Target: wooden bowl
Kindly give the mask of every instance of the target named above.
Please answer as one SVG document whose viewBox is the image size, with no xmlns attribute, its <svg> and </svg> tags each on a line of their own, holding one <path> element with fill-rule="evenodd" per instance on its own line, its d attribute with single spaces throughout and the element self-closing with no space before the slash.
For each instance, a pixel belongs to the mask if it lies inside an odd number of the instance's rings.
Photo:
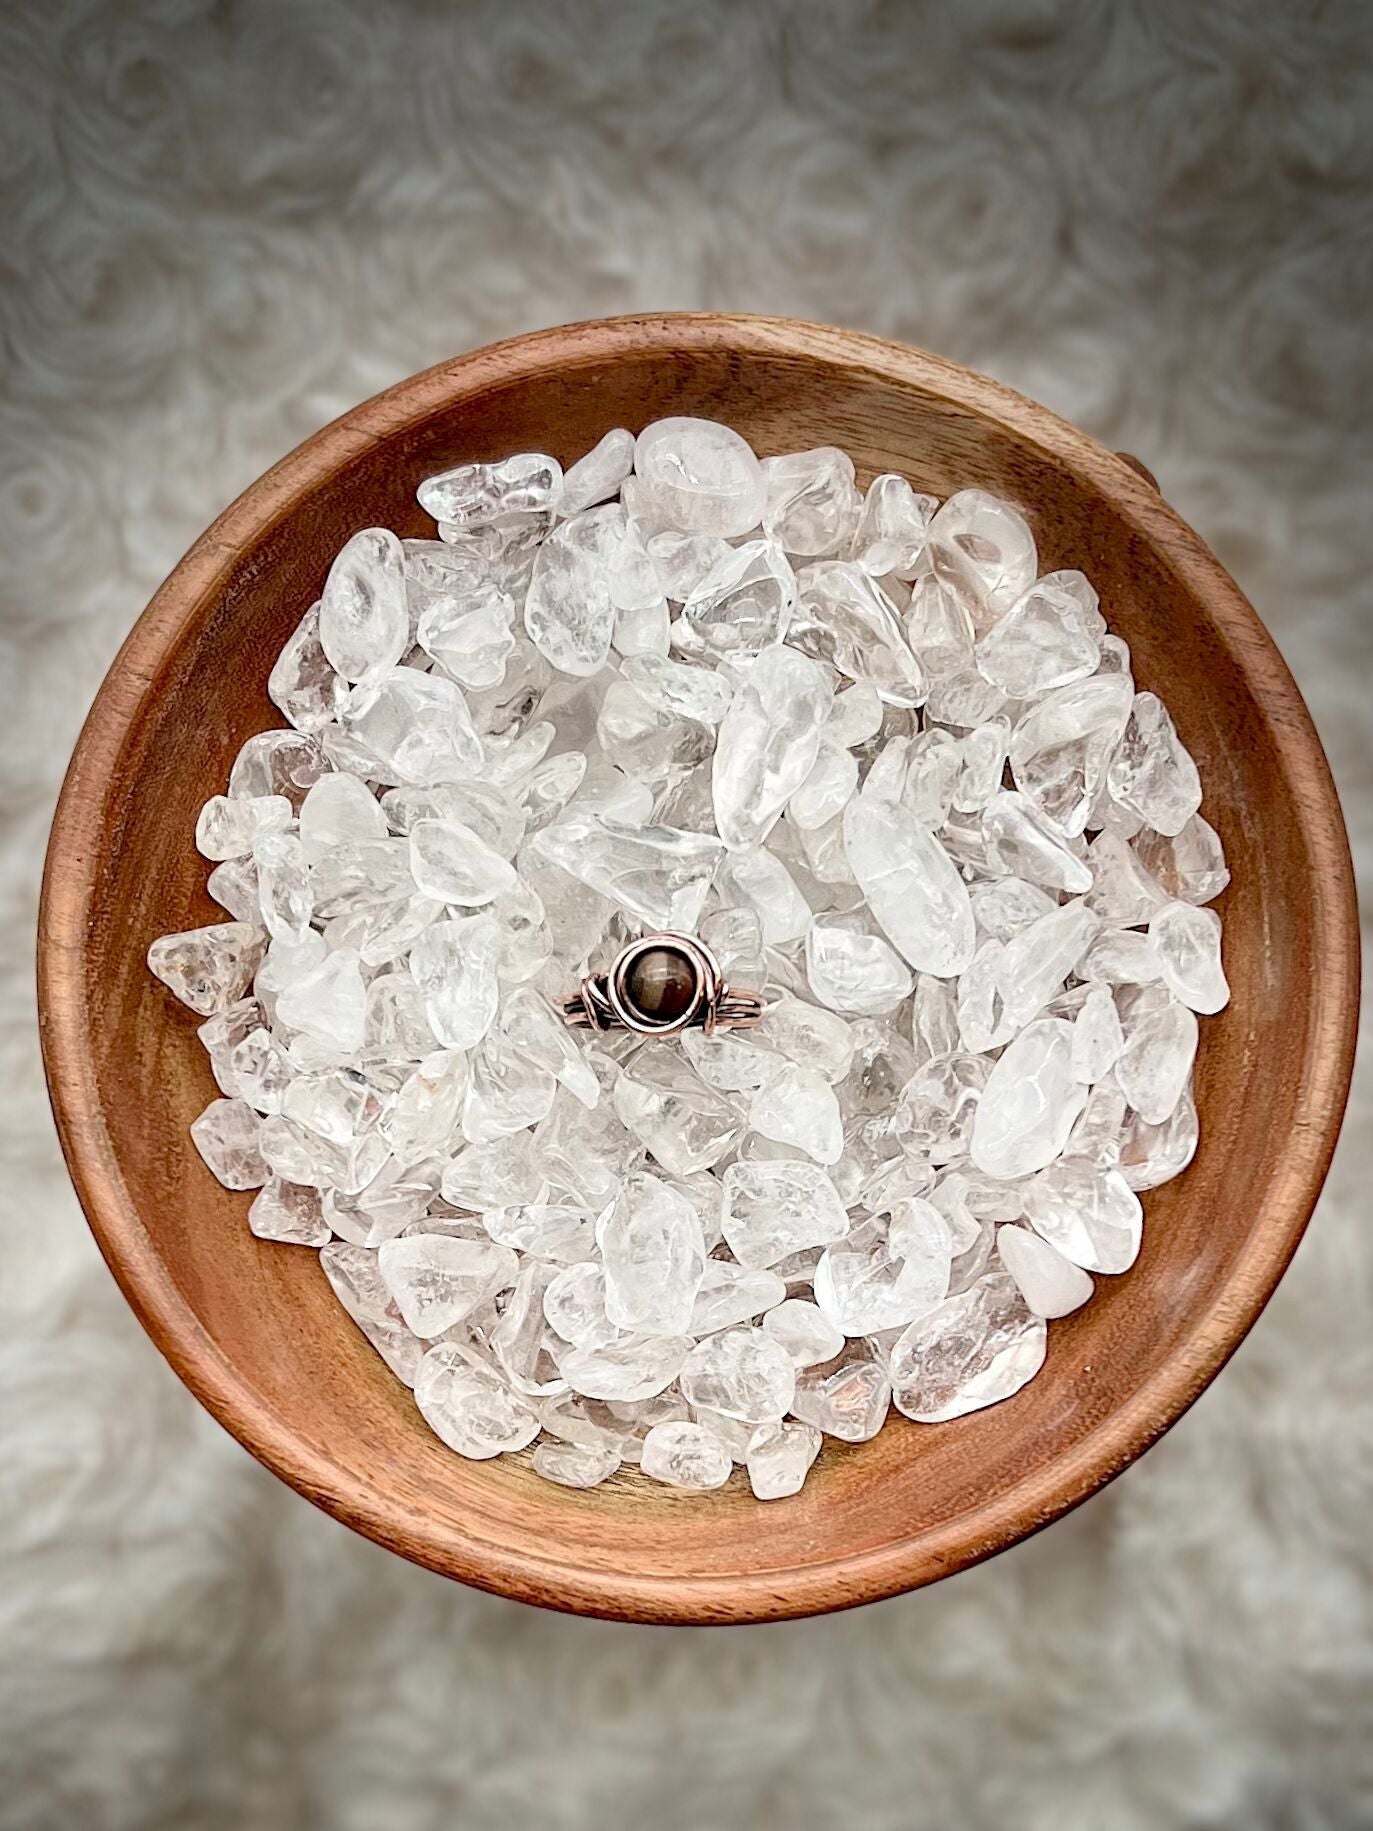
<svg viewBox="0 0 1373 1831">
<path fill-rule="evenodd" d="M 100 690 L 71 763 L 50 841 L 40 927 L 41 1022 L 52 1102 L 75 1187 L 110 1266 L 151 1337 L 198 1399 L 262 1462 L 341 1521 L 434 1570 L 528 1602 L 651 1622 L 718 1623 L 796 1616 L 867 1602 L 955 1572 L 1042 1527 L 1116 1475 L 1170 1426 L 1211 1380 L 1259 1314 L 1295 1248 L 1326 1172 L 1350 1082 L 1357 990 L 1356 912 L 1346 837 L 1324 754 L 1288 671 L 1236 584 L 1137 470 L 1040 407 L 952 363 L 864 336 L 777 319 L 671 314 L 586 324 L 525 336 L 442 365 L 389 390 L 311 438 L 249 489 L 190 550 L 137 623 Z M 215 1091 L 193 1020 L 144 967 L 153 937 L 217 919 L 191 829 L 246 736 L 283 722 L 264 692 L 269 667 L 347 536 L 365 524 L 429 533 L 413 492 L 420 477 L 458 462 L 540 447 L 570 462 L 609 428 L 678 413 L 720 417 L 766 454 L 833 441 L 869 475 L 895 468 L 938 495 L 975 483 L 1027 506 L 1045 567 L 1082 566 L 1134 654 L 1138 681 L 1163 695 L 1198 763 L 1235 878 L 1222 903 L 1232 1004 L 1203 1024 L 1197 1083 L 1202 1145 L 1191 1169 L 1148 1197 L 1143 1253 L 1128 1276 L 1101 1279 L 1088 1307 L 1050 1328 L 1047 1367 L 1012 1402 L 933 1428 L 894 1418 L 868 1445 L 826 1448 L 802 1496 L 759 1506 L 739 1478 L 714 1495 L 679 1495 L 628 1473 L 590 1494 L 545 1485 L 522 1460 L 467 1463 L 444 1448 L 335 1302 L 311 1252 L 258 1242 L 245 1224 L 249 1197 L 220 1189 L 191 1148 L 186 1128 Z"/>
</svg>

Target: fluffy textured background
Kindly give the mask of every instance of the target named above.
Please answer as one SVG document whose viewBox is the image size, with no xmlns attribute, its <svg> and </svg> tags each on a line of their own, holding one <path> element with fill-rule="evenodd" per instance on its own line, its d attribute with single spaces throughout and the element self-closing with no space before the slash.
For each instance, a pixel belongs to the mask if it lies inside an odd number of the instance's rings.
<svg viewBox="0 0 1373 1831">
<path fill-rule="evenodd" d="M 1370 222 L 1373 27 L 1364 5 L 987 5 L 579 4 L 24 0 L 0 19 L 0 252 L 5 357 L 0 447 L 3 1040 L 5 1242 L 0 1321 L 0 1825 L 7 1827 L 640 1827 L 1250 1827 L 1332 1831 L 1373 1824 L 1373 1427 L 1367 1198 L 1371 1090 L 1359 1092 L 1320 1215 L 1270 1311 L 1218 1385 L 1140 1467 L 1045 1536 L 936 1590 L 835 1619 L 762 1630 L 652 1631 L 554 1618 L 444 1584 L 352 1536 L 274 1482 L 198 1410 L 144 1339 L 99 1261 L 62 1171 L 40 1083 L 29 962 L 41 849 L 64 762 L 91 694 L 133 616 L 193 536 L 270 461 L 349 404 L 433 360 L 524 328 L 637 307 L 742 307 L 859 324 L 994 372 L 1156 467 L 1167 493 L 1246 586 L 1297 672 L 1331 752 L 1364 869 L 1373 855 Z"/>
</svg>

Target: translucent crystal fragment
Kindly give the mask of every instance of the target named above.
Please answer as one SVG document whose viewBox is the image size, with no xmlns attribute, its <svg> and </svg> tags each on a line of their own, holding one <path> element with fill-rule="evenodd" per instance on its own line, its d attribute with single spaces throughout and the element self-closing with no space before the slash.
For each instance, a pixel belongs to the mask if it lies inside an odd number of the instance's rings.
<svg viewBox="0 0 1373 1831">
<path fill-rule="evenodd" d="M 274 939 L 298 943 L 309 933 L 313 908 L 313 895 L 307 861 L 300 841 L 280 831 L 260 835 L 254 846 L 254 860 L 257 870 L 259 904 L 263 922 Z"/>
<path fill-rule="evenodd" d="M 540 1433 L 540 1418 L 527 1399 L 514 1391 L 499 1371 L 475 1352 L 456 1343 L 438 1343 L 425 1354 L 417 1372 L 414 1389 L 416 1405 L 432 1430 L 450 1448 L 468 1459 L 482 1460 L 526 1447 Z"/>
<path fill-rule="evenodd" d="M 1138 1255 L 1143 1219 L 1141 1203 L 1118 1171 L 1066 1158 L 1038 1173 L 1024 1190 L 1025 1211 L 1034 1230 L 1074 1264 L 1087 1271 L 1116 1274 L 1126 1271 Z"/>
<path fill-rule="evenodd" d="M 569 1346 L 557 1355 L 558 1369 L 573 1391 L 588 1398 L 612 1401 L 637 1401 L 661 1394 L 676 1378 L 692 1345 L 690 1338 L 625 1334 L 621 1332 L 610 1342 L 600 1345 Z"/>
<path fill-rule="evenodd" d="M 786 1284 L 770 1270 L 741 1267 L 717 1259 L 707 1259 L 687 1330 L 692 1336 L 701 1337 L 749 1321 L 780 1304 L 786 1296 Z"/>
<path fill-rule="evenodd" d="M 745 534 L 760 524 L 767 499 L 767 485 L 760 462 L 740 434 L 714 421 L 678 417 L 653 422 L 637 436 L 634 469 L 641 486 L 639 497 L 645 512 L 666 526 L 685 532 L 714 534 L 728 539 Z"/>
<path fill-rule="evenodd" d="M 1106 781 L 1112 798 L 1161 835 L 1178 835 L 1200 808 L 1201 788 L 1195 763 L 1179 739 L 1167 709 L 1155 695 L 1145 692 L 1135 695 L 1129 716 L 1110 762 Z"/>
<path fill-rule="evenodd" d="M 357 953 L 341 948 L 295 979 L 278 994 L 276 1010 L 280 1023 L 347 1054 L 362 1047 L 366 1031 L 366 989 Z"/>
<path fill-rule="evenodd" d="M 650 704 L 627 679 L 612 680 L 606 688 L 597 721 L 597 739 L 604 754 L 629 777 L 661 786 L 683 778 L 709 758 L 714 744 L 708 727 L 695 721 L 681 718 Z"/>
<path fill-rule="evenodd" d="M 1076 969 L 1100 926 L 1099 917 L 1079 899 L 1053 909 L 1016 933 L 1004 946 L 998 967 L 998 981 L 1010 1023 L 1018 1028 L 1028 1022 L 1061 988 L 1068 975 Z"/>
<path fill-rule="evenodd" d="M 907 579 L 913 577 L 926 543 L 930 521 L 937 506 L 935 498 L 915 492 L 908 480 L 896 473 L 883 473 L 874 478 L 865 495 L 859 519 L 851 540 L 850 557 L 874 578 L 892 575 Z"/>
<path fill-rule="evenodd" d="M 479 529 L 510 516 L 539 513 L 556 507 L 563 476 L 560 464 L 545 453 L 520 453 L 497 462 L 465 464 L 423 480 L 416 491 L 420 504 L 436 521 L 465 529 Z"/>
<path fill-rule="evenodd" d="M 353 682 L 374 678 L 398 664 L 411 639 L 405 579 L 404 553 L 398 538 L 387 529 L 371 528 L 359 531 L 342 548 L 330 568 L 320 601 L 319 640 L 326 658 L 340 677 Z"/>
<path fill-rule="evenodd" d="M 832 701 L 832 687 L 822 671 L 802 654 L 776 644 L 760 654 L 741 683 L 720 726 L 713 767 L 713 796 L 717 828 L 727 847 L 754 847 L 765 838 L 790 798 L 803 783 L 816 760 L 822 728 Z"/>
<path fill-rule="evenodd" d="M 854 1038 L 850 1025 L 839 1015 L 790 995 L 783 995 L 770 1004 L 753 1035 L 761 1043 L 799 1065 L 810 1068 L 832 1083 L 840 1082 L 847 1075 L 853 1058 Z"/>
<path fill-rule="evenodd" d="M 635 449 L 635 436 L 625 428 L 612 428 L 581 458 L 567 468 L 551 505 L 557 513 L 565 517 L 573 516 L 615 495 L 625 479 L 632 473 Z"/>
<path fill-rule="evenodd" d="M 617 615 L 610 589 L 610 564 L 624 532 L 624 512 L 617 504 L 589 510 L 558 526 L 538 550 L 524 612 L 524 626 L 535 647 L 559 672 L 584 677 L 594 676 L 607 664 Z"/>
<path fill-rule="evenodd" d="M 409 970 L 423 997 L 427 1021 L 441 1045 L 451 1049 L 473 1049 L 487 1033 L 495 1018 L 500 994 L 495 966 L 500 933 L 490 915 L 482 915 L 431 924 L 416 940 L 409 957 Z"/>
<path fill-rule="evenodd" d="M 680 662 L 661 655 L 638 655 L 627 658 L 622 667 L 622 675 L 648 704 L 673 719 L 688 720 L 714 727 L 724 717 L 733 696 L 733 685 L 724 675 L 706 667 Z"/>
<path fill-rule="evenodd" d="M 845 1208 L 830 1177 L 818 1165 L 787 1161 L 738 1162 L 730 1165 L 723 1175 L 722 1232 L 736 1260 L 743 1266 L 765 1269 L 806 1248 L 825 1246 L 843 1237 L 849 1227 Z"/>
<path fill-rule="evenodd" d="M 792 1409 L 795 1418 L 843 1442 L 856 1443 L 870 1440 L 881 1429 L 890 1408 L 892 1387 L 884 1367 L 874 1360 L 856 1356 L 836 1368 L 812 1367 L 798 1371 Z"/>
<path fill-rule="evenodd" d="M 836 1094 L 828 1079 L 814 1069 L 797 1063 L 787 1063 L 756 1092 L 749 1106 L 748 1121 L 753 1130 L 774 1141 L 803 1151 L 820 1165 L 836 1164 L 844 1148 L 842 1119 Z"/>
<path fill-rule="evenodd" d="M 687 1334 L 704 1273 L 704 1245 L 694 1206 L 668 1184 L 650 1175 L 639 1173 L 626 1178 L 617 1200 L 602 1218 L 597 1230 L 606 1278 L 606 1313 L 615 1326 L 629 1331 L 666 1336 Z"/>
<path fill-rule="evenodd" d="M 1072 1071 L 1075 1079 L 1090 1085 L 1102 1080 L 1114 1065 L 1124 1045 L 1124 1035 L 1111 988 L 1102 982 L 1092 985 L 1073 1022 L 1072 1053 Z"/>
<path fill-rule="evenodd" d="M 968 609 L 955 591 L 932 572 L 925 572 L 915 580 L 904 620 L 906 639 L 933 688 L 943 681 L 967 679 L 983 701 L 996 710 L 1004 696 L 974 668 L 973 660 L 975 642 L 974 625 Z"/>
<path fill-rule="evenodd" d="M 519 1268 L 514 1251 L 489 1241 L 458 1238 L 436 1233 L 421 1233 L 386 1241 L 378 1249 L 379 1271 L 407 1326 L 418 1336 L 428 1340 L 443 1334 L 498 1292 L 513 1285 Z"/>
<path fill-rule="evenodd" d="M 941 977 L 954 977 L 970 964 L 975 945 L 975 925 L 967 886 L 937 838 L 901 808 L 864 793 L 850 803 L 844 813 L 843 830 L 845 849 L 855 877 L 865 895 L 871 912 L 901 955 L 918 970 Z"/>
<path fill-rule="evenodd" d="M 934 574 L 968 605 L 975 623 L 982 628 L 1010 610 L 1035 581 L 1038 561 L 1034 537 L 1024 517 L 1013 506 L 980 489 L 970 488 L 952 494 L 933 516 L 928 529 L 926 556 Z"/>
<path fill-rule="evenodd" d="M 249 1208 L 249 1226 L 254 1235 L 265 1240 L 315 1247 L 326 1245 L 332 1237 L 330 1226 L 323 1216 L 319 1192 L 306 1186 L 290 1184 L 272 1176 L 262 1187 Z"/>
<path fill-rule="evenodd" d="M 291 802 L 278 794 L 247 797 L 215 796 L 205 803 L 197 820 L 195 835 L 197 848 L 203 856 L 215 860 L 239 858 L 251 853 L 259 836 L 284 830 L 292 820 Z"/>
<path fill-rule="evenodd" d="M 753 1424 L 780 1420 L 790 1408 L 795 1388 L 795 1367 L 783 1347 L 774 1338 L 755 1328 L 739 1327 L 706 1337 L 689 1352 L 680 1372 L 681 1391 L 689 1403 Z"/>
<path fill-rule="evenodd" d="M 762 847 L 734 849 L 720 863 L 715 880 L 720 893 L 752 908 L 759 918 L 763 941 L 772 948 L 803 939 L 813 917 L 810 907 L 783 860 Z"/>
<path fill-rule="evenodd" d="M 1221 921 L 1213 911 L 1182 901 L 1172 901 L 1155 911 L 1149 922 L 1149 935 L 1155 947 L 1164 983 L 1178 1000 L 1198 1013 L 1211 1014 L 1223 1008 L 1229 999 L 1229 987 L 1221 962 Z"/>
<path fill-rule="evenodd" d="M 884 1015 L 896 1009 L 910 993 L 914 981 L 898 954 L 882 937 L 816 921 L 806 934 L 806 967 L 808 983 L 818 1002 L 839 1013 L 874 1016 Z"/>
<path fill-rule="evenodd" d="M 293 726 L 304 732 L 315 733 L 337 718 L 348 697 L 348 683 L 331 665 L 320 640 L 321 605 L 315 604 L 309 609 L 273 665 L 268 678 L 268 694 Z"/>
<path fill-rule="evenodd" d="M 1133 840 L 1133 847 L 1143 867 L 1160 886 L 1165 895 L 1188 903 L 1206 904 L 1220 894 L 1230 880 L 1220 839 L 1208 822 L 1197 813 L 1174 835 L 1166 835 L 1145 827 Z"/>
<path fill-rule="evenodd" d="M 549 1074 L 586 1108 L 595 1108 L 600 1098 L 600 1083 L 581 1049 L 546 1000 L 531 987 L 523 986 L 508 994 L 501 1015 L 501 1026 L 513 1046 L 531 1063 Z"/>
<path fill-rule="evenodd" d="M 342 719 L 345 736 L 356 749 L 357 772 L 389 785 L 428 785 L 439 782 L 462 781 L 481 773 L 483 754 L 461 689 L 447 678 L 400 666 L 354 689 Z"/>
<path fill-rule="evenodd" d="M 1098 665 L 1097 636 L 1086 627 L 1082 606 L 1073 594 L 1042 580 L 1033 586 L 1002 616 L 995 621 L 977 643 L 974 657 L 979 671 L 1011 699 L 1029 699 L 1092 674 Z"/>
<path fill-rule="evenodd" d="M 160 937 L 151 944 L 147 957 L 148 969 L 191 1009 L 206 1017 L 223 1011 L 240 999 L 252 982 L 266 947 L 266 938 L 260 929 L 238 922 L 213 925 Z"/>
<path fill-rule="evenodd" d="M 491 589 L 485 595 L 455 602 L 441 601 L 431 604 L 421 616 L 417 633 L 421 647 L 459 684 L 474 691 L 494 687 L 503 680 L 510 655 L 514 652 L 516 639 L 512 625 L 514 602 L 505 594 Z"/>
<path fill-rule="evenodd" d="M 822 742 L 815 761 L 808 775 L 790 799 L 788 810 L 790 818 L 799 826 L 805 828 L 819 827 L 839 816 L 854 794 L 858 783 L 858 764 L 851 752 Z"/>
<path fill-rule="evenodd" d="M 665 1172 L 673 1176 L 688 1176 L 717 1164 L 736 1143 L 746 1124 L 743 1112 L 725 1096 L 705 1085 L 671 1043 L 652 1043 L 639 1050 L 616 1079 L 613 1095 L 614 1110 L 623 1125 L 645 1146 Z"/>
<path fill-rule="evenodd" d="M 607 816 L 575 815 L 538 833 L 533 842 L 535 850 L 570 876 L 621 907 L 649 929 L 694 931 L 724 849 L 716 837 L 663 826 L 626 824 Z"/>
<path fill-rule="evenodd" d="M 908 1228 L 901 1243 L 910 1249 L 907 1257 L 892 1249 L 887 1229 L 877 1222 L 868 1222 L 825 1250 L 814 1272 L 815 1302 L 827 1319 L 846 1336 L 869 1335 L 908 1324 L 943 1299 L 949 1287 L 952 1258 L 950 1234 L 935 1210 L 930 1210 L 939 1226 L 922 1229 Z"/>
<path fill-rule="evenodd" d="M 599 1485 L 615 1473 L 621 1465 L 621 1458 L 615 1449 L 606 1445 L 579 1445 L 574 1443 L 544 1442 L 535 1447 L 531 1464 L 538 1475 L 555 1484 L 575 1489 L 589 1489 Z"/>
<path fill-rule="evenodd" d="M 998 1057 L 979 1099 L 971 1131 L 970 1152 L 974 1166 L 988 1175 L 1003 1180 L 1025 1176 L 1045 1167 L 1060 1155 L 1086 1097 L 1086 1089 L 1072 1077 L 1072 1026 L 1062 1019 L 1042 1018 L 1028 1025 Z"/>
<path fill-rule="evenodd" d="M 1096 675 L 1053 690 L 1030 707 L 1013 727 L 1008 756 L 1016 787 L 1044 820 L 1052 823 L 1069 839 L 1083 832 L 1117 744 L 1131 715 L 1132 691 L 1128 677 Z"/>
<path fill-rule="evenodd" d="M 416 885 L 425 895 L 445 903 L 478 908 L 516 890 L 519 881 L 512 866 L 470 828 L 458 822 L 439 820 L 420 820 L 410 830 L 408 843 L 411 869 Z"/>
<path fill-rule="evenodd" d="M 1127 1116 L 1126 1129 L 1119 1143 L 1118 1162 L 1121 1174 L 1132 1189 L 1142 1192 L 1166 1182 L 1186 1168 L 1195 1154 L 1199 1136 L 1196 1107 L 1189 1086 L 1184 1088 L 1170 1114 L 1162 1122 L 1150 1123 L 1137 1114 Z"/>
<path fill-rule="evenodd" d="M 310 787 L 301 804 L 299 834 L 302 844 L 316 854 L 337 846 L 372 840 L 385 840 L 388 836 L 388 822 L 381 804 L 363 782 L 348 774 L 330 772 Z"/>
<path fill-rule="evenodd" d="M 1107 828 L 1099 833 L 1088 848 L 1088 860 L 1094 881 L 1087 901 L 1105 922 L 1126 927 L 1145 922 L 1167 899 L 1166 894 L 1144 867 L 1137 852 L 1125 838 Z"/>
<path fill-rule="evenodd" d="M 1072 1313 L 1089 1299 L 1095 1289 L 1092 1278 L 1038 1234 L 1020 1226 L 1003 1226 L 997 1230 L 996 1247 L 1003 1267 L 1013 1278 L 1028 1308 L 1033 1314 L 1050 1320 Z"/>
<path fill-rule="evenodd" d="M 1113 1072 L 1130 1107 L 1148 1124 L 1162 1124 L 1174 1110 L 1190 1075 L 1197 1047 L 1198 1028 L 1195 1014 L 1162 987 L 1143 987 L 1126 1015 L 1126 1042 Z"/>
<path fill-rule="evenodd" d="M 922 705 L 928 692 L 925 672 L 908 642 L 895 604 L 875 579 L 857 565 L 842 561 L 821 561 L 804 569 L 798 577 L 799 598 L 788 640 L 850 679 L 871 685 L 885 704 L 901 707 Z"/>
<path fill-rule="evenodd" d="M 797 1369 L 830 1361 L 843 1350 L 845 1335 L 817 1304 L 803 1299 L 787 1298 L 767 1310 L 762 1322 L 763 1330 L 779 1342 Z"/>
<path fill-rule="evenodd" d="M 853 462 L 846 453 L 832 446 L 762 460 L 762 468 L 767 490 L 763 530 L 790 554 L 808 558 L 836 551 L 846 540 L 855 524 L 858 508 Z"/>
<path fill-rule="evenodd" d="M 912 1323 L 897 1342 L 891 1354 L 890 1371 L 894 1402 L 903 1415 L 931 1424 L 955 1418 L 1009 1398 L 1028 1382 L 1044 1363 L 1047 1335 L 1044 1319 L 1031 1312 L 1013 1278 L 1003 1271 L 987 1275 Z"/>
<path fill-rule="evenodd" d="M 1077 895 L 1093 889 L 1092 867 L 1074 852 L 1065 834 L 1041 813 L 1031 800 L 1015 791 L 995 793 L 981 813 L 981 829 L 989 862 L 994 869 L 1019 877 L 1036 886 Z"/>
<path fill-rule="evenodd" d="M 645 1476 L 670 1486 L 690 1490 L 711 1490 L 723 1486 L 732 1472 L 732 1461 L 726 1445 L 704 1425 L 689 1421 L 671 1421 L 654 1425 L 644 1438 L 640 1467 Z"/>
<path fill-rule="evenodd" d="M 797 591 L 796 577 L 788 560 L 776 542 L 761 539 L 725 549 L 685 599 L 681 620 L 673 626 L 673 642 L 692 655 L 749 658 L 782 641 L 789 629 Z"/>
<path fill-rule="evenodd" d="M 604 1266 L 588 1257 L 574 1262 L 558 1270 L 545 1289 L 543 1299 L 545 1319 L 558 1336 L 573 1346 L 591 1348 L 607 1346 L 621 1339 L 623 1332 L 609 1318 L 606 1308 L 606 1276 Z"/>
<path fill-rule="evenodd" d="M 201 1157 L 218 1181 L 227 1188 L 238 1190 L 260 1187 L 268 1181 L 268 1168 L 260 1149 L 261 1121 L 257 1113 L 241 1099 L 217 1099 L 210 1104 L 190 1126 L 191 1137 Z"/>
<path fill-rule="evenodd" d="M 823 1434 L 816 1427 L 793 1420 L 762 1426 L 751 1435 L 745 1463 L 754 1497 L 762 1501 L 783 1498 L 799 1493 L 820 1449 Z"/>
</svg>

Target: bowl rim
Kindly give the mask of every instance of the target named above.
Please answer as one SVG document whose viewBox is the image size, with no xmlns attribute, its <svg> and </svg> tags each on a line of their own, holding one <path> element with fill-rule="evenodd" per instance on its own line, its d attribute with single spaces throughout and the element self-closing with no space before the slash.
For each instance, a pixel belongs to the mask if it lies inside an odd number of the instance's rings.
<svg viewBox="0 0 1373 1831">
<path fill-rule="evenodd" d="M 1130 463 L 1037 403 L 955 362 L 877 336 L 780 317 L 671 311 L 600 319 L 525 333 L 433 366 L 385 390 L 317 431 L 247 488 L 191 547 L 150 601 L 115 656 L 86 718 L 65 777 L 47 847 L 38 925 L 38 1017 L 49 1096 L 69 1173 L 100 1250 L 144 1329 L 194 1396 L 260 1462 L 336 1519 L 418 1564 L 497 1594 L 581 1614 L 653 1623 L 729 1623 L 793 1618 L 880 1600 L 957 1572 L 1040 1530 L 1113 1480 L 1185 1412 L 1228 1360 L 1271 1296 L 1301 1238 L 1330 1163 L 1350 1087 L 1358 1015 L 1359 927 L 1350 849 L 1329 765 L 1296 683 L 1256 613 L 1214 556 Z M 1313 923 L 1325 971 L 1311 982 L 1311 1029 L 1288 1156 L 1262 1202 L 1227 1283 L 1177 1354 L 1067 1452 L 982 1506 L 906 1539 L 808 1567 L 708 1577 L 639 1576 L 566 1562 L 552 1546 L 542 1555 L 514 1554 L 402 1509 L 282 1423 L 203 1329 L 157 1253 L 122 1178 L 104 1119 L 82 993 L 87 915 L 99 885 L 99 838 L 112 766 L 189 612 L 224 583 L 244 546 L 306 489 L 322 486 L 359 451 L 434 412 L 457 388 L 473 392 L 519 375 L 555 377 L 629 356 L 717 351 L 808 357 L 946 398 L 975 416 L 993 419 L 1096 484 L 1142 539 L 1167 535 L 1173 569 L 1212 608 L 1218 636 L 1264 712 L 1312 862 Z"/>
</svg>

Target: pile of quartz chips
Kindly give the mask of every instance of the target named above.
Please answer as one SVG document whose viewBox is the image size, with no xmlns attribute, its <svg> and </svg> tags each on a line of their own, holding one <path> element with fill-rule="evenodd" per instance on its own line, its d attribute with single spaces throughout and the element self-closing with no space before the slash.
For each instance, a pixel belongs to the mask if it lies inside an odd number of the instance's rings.
<svg viewBox="0 0 1373 1831">
<path fill-rule="evenodd" d="M 273 669 L 268 687 L 287 724 L 249 739 L 195 831 L 225 923 L 157 940 L 149 966 L 195 1012 L 221 1093 L 191 1128 L 204 1160 L 228 1188 L 257 1191 L 248 1218 L 259 1237 L 314 1248 L 340 1302 L 446 1444 L 468 1458 L 526 1449 L 548 1480 L 591 1487 L 628 1463 L 677 1488 L 717 1488 L 740 1463 L 761 1499 L 797 1492 L 825 1438 L 870 1439 L 890 1408 L 930 1425 L 1007 1398 L 1041 1367 L 1047 1328 L 1138 1254 L 1144 1191 L 1184 1169 L 1198 1141 L 1190 1083 L 1198 1019 L 1227 1000 L 1214 899 L 1229 877 L 1190 756 L 1079 571 L 1039 572 L 1033 527 L 1015 507 L 972 488 L 939 503 L 890 473 L 860 491 L 848 456 L 833 447 L 763 459 L 723 424 L 676 418 L 608 435 L 568 470 L 540 452 L 459 467 L 420 484 L 437 540 L 363 529 L 347 543 Z M 734 984 L 766 993 L 760 1028 L 712 1037 L 569 1033 L 551 1004 L 642 932 L 699 933 Z"/>
</svg>

